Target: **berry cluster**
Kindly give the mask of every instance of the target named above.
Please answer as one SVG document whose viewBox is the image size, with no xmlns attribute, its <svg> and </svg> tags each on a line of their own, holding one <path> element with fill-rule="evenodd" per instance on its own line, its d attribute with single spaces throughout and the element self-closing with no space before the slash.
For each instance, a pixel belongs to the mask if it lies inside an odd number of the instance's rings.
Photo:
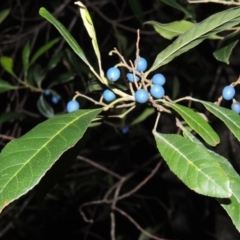
<svg viewBox="0 0 240 240">
<path fill-rule="evenodd" d="M 161 98 L 165 95 L 165 91 L 163 87 L 166 80 L 164 76 L 160 72 L 154 75 L 151 80 L 143 79 L 144 72 L 147 68 L 148 64 L 146 59 L 142 57 L 138 57 L 138 59 L 134 61 L 135 66 L 134 69 L 129 67 L 128 66 L 129 72 L 125 75 L 130 84 L 132 84 L 137 88 L 135 92 L 131 86 L 132 95 L 137 103 L 145 103 L 149 101 L 150 97 L 157 99 Z M 118 67 L 112 67 L 107 70 L 106 75 L 107 79 L 111 82 L 116 82 L 120 77 L 121 73 Z M 104 90 L 102 97 L 105 102 L 109 103 L 113 101 L 117 98 L 116 94 L 109 88 Z M 79 103 L 74 100 L 67 103 L 67 111 L 72 112 L 80 108 Z"/>
<path fill-rule="evenodd" d="M 233 86 L 229 85 L 230 86 L 225 86 L 222 92 L 222 97 L 226 100 L 232 100 L 234 97 L 236 93 L 235 88 Z M 240 102 L 233 100 L 233 102 L 231 106 L 231 109 L 235 112 L 239 114 L 240 112 Z"/>
<path fill-rule="evenodd" d="M 158 73 L 152 77 L 151 87 L 150 88 L 150 92 L 151 96 L 158 99 L 163 97 L 165 93 L 163 86 L 165 83 L 165 78 L 162 74 Z M 135 83 L 139 82 L 141 78 L 140 73 L 144 72 L 147 68 L 148 63 L 147 62 L 145 58 L 139 57 L 137 63 L 135 59 L 135 69 L 138 73 L 135 74 L 132 72 L 127 73 L 126 77 L 129 82 L 131 83 Z M 139 103 L 146 103 L 149 99 L 149 94 L 148 90 L 145 89 L 147 88 L 141 88 L 137 90 L 136 91 L 134 95 L 135 101 Z M 107 78 L 108 80 L 113 82 L 117 81 L 120 77 L 120 71 L 117 67 L 113 67 L 107 70 Z M 111 90 L 108 89 L 103 92 L 103 97 L 106 102 L 110 102 L 114 100 L 115 100 L 116 96 Z"/>
<path fill-rule="evenodd" d="M 52 103 L 57 104 L 61 98 L 61 96 L 59 95 L 53 95 L 51 99 Z M 51 91 L 49 89 L 45 89 L 44 91 L 44 95 L 47 96 L 51 95 Z"/>
</svg>

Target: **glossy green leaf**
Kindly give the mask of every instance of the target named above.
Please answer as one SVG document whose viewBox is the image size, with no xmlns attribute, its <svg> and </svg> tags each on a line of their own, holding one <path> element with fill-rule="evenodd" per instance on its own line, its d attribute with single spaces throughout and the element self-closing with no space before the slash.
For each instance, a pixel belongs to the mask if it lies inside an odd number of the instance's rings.
<svg viewBox="0 0 240 240">
<path fill-rule="evenodd" d="M 210 154 L 221 166 L 227 175 L 230 181 L 230 185 L 229 185 L 232 192 L 232 196 L 228 199 L 218 199 L 218 200 L 221 204 L 221 206 L 225 209 L 232 220 L 239 232 L 240 230 L 240 187 L 239 189 L 240 183 L 240 177 L 234 169 L 233 167 L 227 159 L 220 155 L 208 149 L 208 154 Z M 192 135 L 189 134 L 187 137 L 192 141 L 196 143 L 205 151 L 206 149 L 204 145 Z"/>
<path fill-rule="evenodd" d="M 141 1 L 137 0 L 128 0 L 129 5 L 131 8 L 135 16 L 139 21 L 143 21 L 144 17 L 143 10 L 142 11 Z"/>
<path fill-rule="evenodd" d="M 16 120 L 20 120 L 24 118 L 25 116 L 25 114 L 18 112 L 6 112 L 0 115 L 0 124 L 11 121 Z"/>
<path fill-rule="evenodd" d="M 171 45 L 166 48 L 160 53 L 157 56 L 151 68 L 145 73 L 147 74 L 168 63 L 176 57 L 189 50 L 196 46 L 209 37 L 214 35 L 220 32 L 236 25 L 240 23 L 240 7 L 235 7 L 237 8 L 232 8 L 215 14 L 209 17 L 188 30 L 183 34 L 176 39 Z"/>
<path fill-rule="evenodd" d="M 37 102 L 37 106 L 40 113 L 47 118 L 50 118 L 54 116 L 54 111 L 52 107 L 46 102 L 42 95 L 41 95 L 38 100 Z"/>
<path fill-rule="evenodd" d="M 13 71 L 13 59 L 9 57 L 5 56 L 1 56 L 3 57 L 0 57 L 0 63 L 1 65 L 5 70 L 6 71 L 12 75 L 15 76 L 14 72 Z"/>
<path fill-rule="evenodd" d="M 10 9 L 9 8 L 7 9 L 3 9 L 5 10 L 0 11 L 0 24 L 4 21 L 9 14 L 10 13 Z"/>
<path fill-rule="evenodd" d="M 24 73 L 25 77 L 27 76 L 27 72 L 29 67 L 29 63 L 30 49 L 30 43 L 28 40 L 24 46 L 22 53 L 22 60 Z"/>
<path fill-rule="evenodd" d="M 182 5 L 175 0 L 162 0 L 160 1 L 172 7 L 181 11 L 182 12 L 189 18 L 195 19 L 196 17 L 195 13 L 182 6 Z"/>
<path fill-rule="evenodd" d="M 188 30 L 190 28 L 196 24 L 186 20 L 182 20 L 180 21 L 176 21 L 166 24 L 162 24 L 158 22 L 154 21 L 148 21 L 144 23 L 147 24 L 148 24 L 153 26 L 156 32 L 160 34 L 163 37 L 170 40 L 182 34 Z"/>
<path fill-rule="evenodd" d="M 0 79 L 0 93 L 1 93 L 11 90 L 17 89 L 19 87 L 16 87 L 8 83 L 7 81 Z"/>
<path fill-rule="evenodd" d="M 87 129 L 93 118 L 95 118 L 102 109 L 96 109 L 92 110 L 79 110 L 72 113 L 55 116 L 41 123 L 26 134 L 18 139 L 11 142 L 3 149 L 0 155 L 0 211 L 13 201 L 32 189 L 59 158 L 64 152 L 75 145 L 79 139 L 81 139 Z"/>
<path fill-rule="evenodd" d="M 31 65 L 36 62 L 36 60 L 50 49 L 61 39 L 59 38 L 55 38 L 57 39 L 54 39 L 44 45 L 38 49 L 36 53 L 33 56 L 30 61 L 30 64 L 28 65 Z"/>
<path fill-rule="evenodd" d="M 143 121 L 150 116 L 155 112 L 154 108 L 150 107 L 151 108 L 147 108 L 139 115 L 128 125 L 131 126 L 132 126 L 137 124 Z"/>
<path fill-rule="evenodd" d="M 222 198 L 229 198 L 232 194 L 231 190 L 229 187 L 229 180 L 226 174 L 219 163 L 206 151 L 203 151 L 202 147 L 195 143 L 179 135 L 173 134 L 162 134 L 155 132 L 153 132 L 156 141 L 158 150 L 164 159 L 167 163 L 171 171 L 191 189 L 196 192 L 203 195 Z"/>
<path fill-rule="evenodd" d="M 44 8 L 40 8 L 39 13 L 40 15 L 46 19 L 52 24 L 55 26 L 55 27 L 64 38 L 73 50 L 88 66 L 91 66 L 86 57 L 80 46 L 77 42 L 64 26 L 50 13 Z"/>
<path fill-rule="evenodd" d="M 218 135 L 206 121 L 206 120 L 193 110 L 187 107 L 177 104 L 169 102 L 167 102 L 163 104 L 165 104 L 175 110 L 186 122 L 189 126 L 205 140 L 208 144 L 212 146 L 216 146 L 220 141 L 220 139 Z"/>
<path fill-rule="evenodd" d="M 219 61 L 224 62 L 227 64 L 229 64 L 229 59 L 233 49 L 237 44 L 239 40 L 240 31 L 238 31 L 236 32 L 231 34 L 224 38 L 220 43 L 220 44 L 217 49 L 213 54 L 215 58 Z"/>
<path fill-rule="evenodd" d="M 210 102 L 200 101 L 198 102 L 200 102 L 205 106 L 208 111 L 209 111 L 225 123 L 226 125 L 238 140 L 239 142 L 240 140 L 240 117 L 238 114 L 231 110 L 227 109 L 223 107 L 218 106 L 215 104 Z"/>
</svg>

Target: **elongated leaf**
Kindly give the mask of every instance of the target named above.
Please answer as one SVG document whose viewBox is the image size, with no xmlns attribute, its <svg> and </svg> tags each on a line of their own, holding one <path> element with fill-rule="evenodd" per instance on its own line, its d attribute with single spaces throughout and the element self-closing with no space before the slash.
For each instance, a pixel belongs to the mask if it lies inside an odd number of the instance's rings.
<svg viewBox="0 0 240 240">
<path fill-rule="evenodd" d="M 79 6 L 81 18 L 82 18 L 84 25 L 92 41 L 93 48 L 98 60 L 98 62 L 100 74 L 102 78 L 104 77 L 104 73 L 102 69 L 101 62 L 101 56 L 98 45 L 95 29 L 90 15 L 85 5 L 79 1 L 74 3 Z"/>
<path fill-rule="evenodd" d="M 27 72 L 29 67 L 29 63 L 30 49 L 30 43 L 28 40 L 27 42 L 24 46 L 22 53 L 22 57 L 23 67 L 25 77 L 27 76 Z"/>
<path fill-rule="evenodd" d="M 54 39 L 44 45 L 38 49 L 36 53 L 33 56 L 30 61 L 30 64 L 28 65 L 32 65 L 35 61 L 36 62 L 37 59 L 50 49 L 61 39 L 59 38 L 55 38 L 57 39 Z"/>
<path fill-rule="evenodd" d="M 181 115 L 181 116 L 193 130 L 199 134 L 207 143 L 213 146 L 216 146 L 220 141 L 220 139 L 218 135 L 206 121 L 197 113 L 191 109 L 187 107 L 181 105 L 168 102 L 164 103 L 169 106 Z"/>
<path fill-rule="evenodd" d="M 22 119 L 25 117 L 25 114 L 18 112 L 6 112 L 0 115 L 0 124 L 3 123 L 10 121 Z"/>
<path fill-rule="evenodd" d="M 211 16 L 200 23 L 197 24 L 193 27 L 180 36 L 169 46 L 160 53 L 157 56 L 151 68 L 145 73 L 147 74 L 168 63 L 176 57 L 194 47 L 201 43 L 204 40 L 210 36 L 217 34 L 217 33 L 234 26 L 240 23 L 240 7 L 235 7 L 237 8 L 232 8 L 218 13 Z"/>
<path fill-rule="evenodd" d="M 19 88 L 17 87 L 16 87 L 8 83 L 7 81 L 0 79 L 0 93 L 1 93 L 11 90 Z"/>
<path fill-rule="evenodd" d="M 0 63 L 5 70 L 6 71 L 12 75 L 15 76 L 14 72 L 13 71 L 13 59 L 9 57 L 5 56 L 1 56 L 3 57 L 0 57 Z"/>
<path fill-rule="evenodd" d="M 208 149 L 208 153 L 219 163 L 227 175 L 230 181 L 230 188 L 232 192 L 232 196 L 226 202 L 225 198 L 224 200 L 218 199 L 218 200 L 221 204 L 221 206 L 225 209 L 232 220 L 239 232 L 240 230 L 240 187 L 239 189 L 240 183 L 240 177 L 234 169 L 233 167 L 227 159 L 220 155 Z M 192 135 L 188 134 L 187 137 L 192 141 L 196 143 L 205 151 L 206 149 L 204 145 Z"/>
<path fill-rule="evenodd" d="M 89 66 L 91 66 L 86 57 L 83 51 L 80 46 L 77 42 L 64 26 L 51 14 L 44 8 L 40 8 L 39 13 L 40 15 L 46 19 L 52 24 L 54 25 L 61 35 L 62 35 L 69 45 L 78 56 Z"/>
<path fill-rule="evenodd" d="M 79 139 L 81 139 L 92 120 L 102 109 L 95 109 L 93 110 L 79 110 L 72 113 L 56 116 L 40 124 L 20 138 L 7 144 L 0 154 L 0 211 L 11 202 L 26 193 L 36 185 L 47 171 L 48 171 L 57 159 L 68 149 L 76 144 Z"/>
<path fill-rule="evenodd" d="M 213 53 L 214 57 L 219 61 L 224 62 L 227 64 L 229 64 L 229 59 L 233 49 L 237 44 L 239 40 L 240 30 L 229 35 L 222 40 L 219 45 L 217 50 Z"/>
<path fill-rule="evenodd" d="M 75 75 L 71 72 L 67 72 L 62 74 L 58 75 L 60 76 L 57 76 L 56 80 L 55 78 L 54 81 L 50 83 L 48 87 L 50 88 L 56 85 L 58 85 L 72 80 L 73 78 L 74 80 Z"/>
<path fill-rule="evenodd" d="M 0 24 L 4 21 L 9 14 L 10 13 L 10 9 L 5 9 L 1 11 L 0 14 Z"/>
<path fill-rule="evenodd" d="M 47 118 L 50 118 L 54 116 L 54 111 L 52 107 L 46 102 L 42 95 L 41 95 L 38 100 L 37 102 L 37 106 L 40 113 Z"/>
<path fill-rule="evenodd" d="M 141 1 L 135 0 L 128 0 L 128 2 L 135 16 L 139 21 L 143 21 L 144 17 L 143 10 L 142 11 Z"/>
<path fill-rule="evenodd" d="M 226 174 L 219 163 L 205 151 L 195 143 L 179 135 L 171 134 L 162 134 L 155 132 L 153 132 L 157 144 L 157 148 L 173 173 L 177 175 L 189 188 L 201 194 L 209 196 L 223 198 L 227 198 L 231 196 L 231 191 L 229 187 L 229 180 Z"/>
<path fill-rule="evenodd" d="M 148 24 L 153 26 L 156 32 L 160 34 L 163 37 L 170 40 L 182 34 L 188 30 L 190 28 L 195 25 L 195 24 L 189 21 L 183 20 L 179 21 L 175 21 L 167 24 L 162 24 L 158 22 L 154 21 L 148 21 L 143 24 Z"/>
<path fill-rule="evenodd" d="M 209 111 L 225 123 L 226 125 L 238 140 L 239 142 L 240 140 L 240 116 L 236 113 L 233 111 L 216 105 L 216 104 L 210 102 L 202 101 L 198 101 L 200 102 L 205 106 L 208 111 Z"/>
<path fill-rule="evenodd" d="M 150 107 L 152 108 L 147 108 L 138 116 L 133 120 L 129 126 L 132 126 L 139 123 L 143 121 L 150 116 L 155 112 L 154 108 Z"/>
<path fill-rule="evenodd" d="M 192 18 L 194 19 L 196 18 L 195 13 L 191 11 L 184 7 L 176 1 L 174 0 L 160 0 L 164 3 L 170 6 L 183 12 L 188 18 Z"/>
</svg>

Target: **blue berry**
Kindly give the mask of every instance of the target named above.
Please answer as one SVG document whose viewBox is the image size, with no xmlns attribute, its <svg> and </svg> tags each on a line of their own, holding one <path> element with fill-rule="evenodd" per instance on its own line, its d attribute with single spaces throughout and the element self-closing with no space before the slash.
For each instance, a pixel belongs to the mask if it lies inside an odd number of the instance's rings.
<svg viewBox="0 0 240 240">
<path fill-rule="evenodd" d="M 69 101 L 67 104 L 67 112 L 70 112 L 68 113 L 75 111 L 79 109 L 80 107 L 79 103 L 75 100 L 71 100 L 73 101 Z"/>
<path fill-rule="evenodd" d="M 160 85 L 153 85 L 150 89 L 150 91 L 151 95 L 155 98 L 162 98 L 164 96 L 165 92 L 164 88 Z"/>
<path fill-rule="evenodd" d="M 124 126 L 126 127 L 122 128 L 122 132 L 123 134 L 127 134 L 129 130 L 129 127 L 128 126 Z"/>
<path fill-rule="evenodd" d="M 149 98 L 149 94 L 148 91 L 147 91 L 144 89 L 140 89 L 136 91 L 135 94 L 135 98 L 136 102 L 141 103 L 145 103 L 147 102 Z"/>
<path fill-rule="evenodd" d="M 45 89 L 44 91 L 44 95 L 48 96 L 49 94 L 50 96 L 50 92 L 51 93 L 49 89 Z"/>
<path fill-rule="evenodd" d="M 135 62 L 137 71 L 142 72 L 146 70 L 147 68 L 147 64 L 148 66 L 146 59 L 141 57 L 140 57 L 139 56 L 138 61 L 136 65 L 136 59 Z"/>
<path fill-rule="evenodd" d="M 166 81 L 166 80 L 163 74 L 158 73 L 156 74 L 152 77 L 152 83 L 156 85 L 164 85 Z"/>
<path fill-rule="evenodd" d="M 120 75 L 120 70 L 118 68 L 114 67 L 110 68 L 109 68 L 107 72 L 107 76 L 108 80 L 113 81 L 117 81 L 119 79 Z"/>
<path fill-rule="evenodd" d="M 51 98 L 52 102 L 52 103 L 57 104 L 59 101 L 61 97 L 59 95 L 56 95 L 52 96 L 52 100 Z"/>
<path fill-rule="evenodd" d="M 231 86 L 228 86 L 224 87 L 224 88 L 222 92 L 222 95 L 225 100 L 230 100 L 234 97 L 235 93 L 235 88 Z"/>
<path fill-rule="evenodd" d="M 240 102 L 233 102 L 231 106 L 231 109 L 235 112 L 239 114 L 240 112 Z"/>
<path fill-rule="evenodd" d="M 103 93 L 103 97 L 105 101 L 109 102 L 113 101 L 116 97 L 117 96 L 113 93 L 115 92 L 110 91 L 112 90 L 106 89 Z"/>
<path fill-rule="evenodd" d="M 132 73 L 127 73 L 126 78 L 127 76 L 127 78 L 130 82 L 134 83 L 134 74 Z M 140 79 L 136 74 L 135 76 L 135 80 L 136 82 L 140 80 Z"/>
</svg>

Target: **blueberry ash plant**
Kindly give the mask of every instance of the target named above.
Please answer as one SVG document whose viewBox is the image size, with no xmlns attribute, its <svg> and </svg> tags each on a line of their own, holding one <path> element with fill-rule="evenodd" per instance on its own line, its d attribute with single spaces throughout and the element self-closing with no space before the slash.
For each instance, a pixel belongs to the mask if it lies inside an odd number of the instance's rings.
<svg viewBox="0 0 240 240">
<path fill-rule="evenodd" d="M 123 118 L 141 104 L 150 105 L 156 112 L 156 120 L 152 132 L 158 151 L 173 173 L 190 189 L 200 194 L 215 198 L 226 211 L 236 228 L 240 231 L 240 177 L 228 160 L 214 151 L 214 147 L 221 142 L 217 133 L 210 124 L 206 115 L 186 106 L 189 101 L 203 106 L 210 113 L 221 120 L 239 141 L 240 137 L 240 104 L 235 98 L 236 92 L 234 87 L 240 83 L 240 78 L 223 89 L 222 96 L 216 96 L 216 102 L 209 102 L 189 96 L 178 99 L 172 99 L 166 95 L 164 85 L 166 80 L 161 71 L 161 67 L 169 63 L 176 57 L 193 48 L 206 39 L 216 37 L 219 32 L 237 28 L 232 28 L 240 23 L 240 7 L 232 8 L 213 15 L 199 23 L 192 23 L 190 28 L 179 34 L 177 39 L 161 52 L 157 54 L 151 67 L 148 63 L 145 56 L 141 56 L 140 39 L 140 32 L 137 30 L 136 53 L 135 59 L 128 61 L 115 47 L 109 54 L 118 56 L 119 60 L 108 69 L 102 70 L 101 56 L 93 23 L 86 7 L 80 2 L 75 2 L 76 6 L 79 7 L 82 20 L 92 42 L 98 65 L 97 70 L 91 65 L 79 44 L 58 20 L 44 8 L 39 9 L 40 15 L 53 24 L 76 54 L 80 57 L 100 83 L 104 89 L 99 99 L 92 98 L 77 91 L 71 100 L 67 104 L 66 109 L 68 113 L 55 116 L 40 124 L 20 138 L 9 143 L 2 151 L 0 155 L 0 209 L 3 210 L 7 205 L 33 188 L 64 152 L 75 145 L 81 139 L 91 123 L 101 122 L 103 114 L 108 116 L 109 121 L 114 118 Z M 120 194 L 121 183 L 111 192 L 115 191 L 113 199 L 103 199 L 103 203 L 111 204 L 111 237 L 115 240 L 115 211 L 126 217 L 146 235 L 155 239 L 161 239 L 150 234 L 135 223 L 133 219 L 122 210 L 116 206 L 117 201 L 126 198 L 128 194 Z M 175 116 L 178 134 L 169 133 L 165 134 L 158 132 L 158 124 L 162 114 L 169 114 Z M 82 109 L 77 98 L 84 98 L 94 103 L 97 108 L 89 109 Z M 232 101 L 231 109 L 223 108 L 221 104 L 223 99 L 227 101 Z M 146 22 L 157 30 L 160 24 L 153 21 Z M 127 89 L 120 84 L 122 79 L 127 80 Z M 121 76 L 121 69 L 126 69 L 126 76 Z M 159 167 L 159 163 L 149 177 L 153 176 Z M 81 212 L 85 220 L 92 222 L 85 215 L 83 211 Z M 56 95 L 52 101 L 56 103 L 60 100 Z M 122 132 L 127 133 L 129 128 L 125 127 Z M 49 95 L 50 91 L 46 89 L 44 94 Z M 132 191 L 137 191 L 138 187 Z"/>
</svg>

